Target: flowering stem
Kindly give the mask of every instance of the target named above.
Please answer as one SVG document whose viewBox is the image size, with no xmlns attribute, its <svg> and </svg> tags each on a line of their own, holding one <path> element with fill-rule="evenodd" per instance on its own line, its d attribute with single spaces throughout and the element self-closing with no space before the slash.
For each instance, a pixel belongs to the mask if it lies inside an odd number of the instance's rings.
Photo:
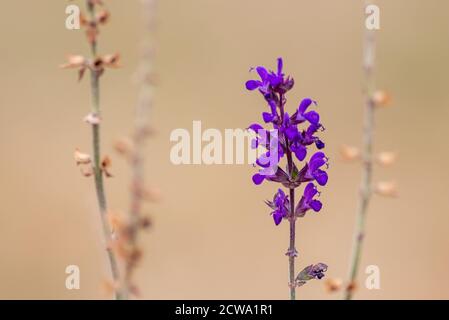
<svg viewBox="0 0 449 320">
<path fill-rule="evenodd" d="M 290 226 L 289 247 L 287 253 L 289 260 L 289 276 L 290 296 L 290 300 L 296 300 L 296 293 L 295 270 L 295 261 L 296 255 L 295 238 L 296 228 L 295 205 L 295 192 L 294 188 L 289 188 L 290 202 L 290 207 L 289 228 Z M 287 164 L 289 173 L 291 173 L 293 169 L 293 162 L 291 149 L 289 145 L 289 140 L 285 134 L 284 137 L 287 148 L 286 157 L 287 155 Z M 284 96 L 280 93 L 280 103 L 281 119 L 285 118 L 284 117 L 284 105 L 285 101 Z"/>
<path fill-rule="evenodd" d="M 114 254 L 110 245 L 112 238 L 112 234 L 107 217 L 107 205 L 103 181 L 103 173 L 101 168 L 100 133 L 100 125 L 97 123 L 92 124 L 92 136 L 94 163 L 93 167 L 97 199 L 99 207 L 104 237 L 107 243 L 107 253 L 113 279 L 117 283 L 120 278 L 118 265 Z M 100 112 L 99 71 L 92 69 L 90 73 L 91 77 L 92 107 L 92 113 L 99 116 Z M 87 7 L 90 15 L 93 19 L 95 16 L 95 9 L 93 4 L 88 0 L 87 1 Z M 97 45 L 95 40 L 91 44 L 92 59 L 95 59 L 97 54 Z M 122 299 L 123 295 L 117 290 L 115 294 L 115 299 Z"/>
<path fill-rule="evenodd" d="M 365 114 L 363 134 L 363 141 L 362 156 L 363 166 L 357 217 L 357 222 L 354 236 L 349 278 L 351 284 L 346 288 L 345 295 L 346 300 L 352 299 L 356 279 L 360 263 L 363 246 L 363 242 L 365 234 L 365 224 L 368 206 L 372 193 L 371 187 L 373 162 L 372 157 L 373 134 L 374 124 L 374 109 L 375 105 L 371 95 L 374 90 L 374 79 L 373 75 L 375 51 L 375 44 L 374 31 L 370 30 L 366 30 L 364 40 L 364 50 L 363 54 L 364 58 L 365 92 Z"/>
<path fill-rule="evenodd" d="M 289 220 L 290 226 L 290 230 L 289 263 L 289 270 L 290 292 L 290 299 L 295 301 L 296 297 L 295 273 L 295 260 L 296 254 L 295 241 L 295 237 L 296 219 L 294 216 L 294 206 L 295 208 L 294 199 L 295 193 L 294 189 L 290 189 L 291 212 L 292 212 L 291 216 Z"/>
</svg>

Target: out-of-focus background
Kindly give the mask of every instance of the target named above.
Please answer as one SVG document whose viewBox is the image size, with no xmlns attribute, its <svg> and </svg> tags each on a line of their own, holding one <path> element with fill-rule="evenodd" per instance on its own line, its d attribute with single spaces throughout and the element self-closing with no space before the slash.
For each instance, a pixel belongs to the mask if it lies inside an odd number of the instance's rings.
<svg viewBox="0 0 449 320">
<path fill-rule="evenodd" d="M 284 254 L 288 245 L 288 227 L 286 222 L 275 228 L 264 200 L 271 198 L 277 185 L 267 183 L 257 187 L 252 184 L 251 176 L 256 170 L 249 165 L 175 166 L 169 161 L 170 133 L 175 128 L 191 129 L 193 120 L 201 120 L 204 128 L 243 128 L 258 120 L 266 106 L 259 94 L 245 91 L 244 82 L 255 75 L 248 73 L 249 67 L 263 64 L 274 68 L 278 55 L 284 58 L 286 72 L 295 77 L 296 85 L 288 97 L 288 108 L 293 109 L 303 96 L 316 99 L 326 130 L 323 136 L 331 162 L 329 185 L 322 189 L 323 210 L 319 214 L 309 213 L 298 225 L 299 268 L 318 261 L 329 264 L 328 277 L 347 277 L 361 166 L 342 162 L 338 154 L 341 144 L 361 145 L 362 98 L 361 43 L 365 15 L 361 1 L 163 0 L 158 5 L 156 38 L 158 82 L 152 122 L 158 134 L 148 142 L 146 179 L 163 192 L 163 202 L 145 207 L 155 224 L 140 240 L 145 254 L 136 277 L 144 299 L 288 299 L 287 259 Z M 89 54 L 84 32 L 65 30 L 65 1 L 30 0 L 6 2 L 1 10 L 0 143 L 0 298 L 53 299 L 106 298 L 100 287 L 108 272 L 102 242 L 92 180 L 82 177 L 73 160 L 74 148 L 90 151 L 90 129 L 81 119 L 90 111 L 88 78 L 77 84 L 77 72 L 57 69 L 68 53 Z M 355 297 L 367 299 L 448 299 L 449 225 L 448 120 L 449 114 L 449 2 L 438 0 L 376 1 L 381 10 L 381 30 L 376 33 L 378 44 L 377 84 L 393 94 L 392 106 L 376 113 L 375 151 L 397 151 L 399 161 L 391 168 L 375 168 L 375 180 L 395 180 L 400 187 L 398 199 L 375 197 L 369 210 L 366 242 L 359 279 L 362 284 Z M 105 0 L 112 15 L 111 22 L 100 31 L 99 48 L 101 53 L 121 52 L 123 68 L 106 72 L 101 80 L 103 117 L 103 151 L 112 156 L 115 177 L 106 181 L 110 208 L 118 212 L 128 209 L 129 166 L 113 150 L 113 142 L 131 132 L 138 89 L 131 79 L 139 60 L 141 37 L 141 9 L 139 1 Z M 340 296 L 324 293 L 323 282 L 313 281 L 298 290 L 299 299 L 332 299 Z M 65 268 L 73 263 L 81 267 L 81 290 L 65 289 Z M 381 290 L 364 289 L 366 265 L 379 265 L 381 272 Z"/>
</svg>

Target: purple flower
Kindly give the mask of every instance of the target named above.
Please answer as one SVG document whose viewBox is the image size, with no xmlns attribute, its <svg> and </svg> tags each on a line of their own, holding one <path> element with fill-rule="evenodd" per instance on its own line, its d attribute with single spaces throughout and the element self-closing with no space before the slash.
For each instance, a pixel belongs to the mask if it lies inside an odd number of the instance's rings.
<svg viewBox="0 0 449 320">
<path fill-rule="evenodd" d="M 282 189 L 278 189 L 278 192 L 274 195 L 273 200 L 274 201 L 266 201 L 267 205 L 274 210 L 271 214 L 275 223 L 275 225 L 279 225 L 281 223 L 282 219 L 287 217 L 289 212 L 289 201 L 288 196 L 286 196 Z"/>
<path fill-rule="evenodd" d="M 323 263 L 319 263 L 315 265 L 310 265 L 305 268 L 300 272 L 296 278 L 296 282 L 297 286 L 301 286 L 303 285 L 308 281 L 314 279 L 322 279 L 325 275 L 326 270 L 327 272 L 328 266 Z"/>
<path fill-rule="evenodd" d="M 323 126 L 320 124 L 310 124 L 307 130 L 303 131 L 301 134 L 301 143 L 306 146 L 308 146 L 314 143 L 318 149 L 322 149 L 326 146 L 325 145 L 319 138 L 314 135 L 319 129 L 324 130 Z"/>
<path fill-rule="evenodd" d="M 303 217 L 308 210 L 311 209 L 315 211 L 315 212 L 319 212 L 322 208 L 322 204 L 319 200 L 313 199 L 317 193 L 319 196 L 319 192 L 317 190 L 315 185 L 312 182 L 308 184 L 307 185 L 304 190 L 304 193 L 297 206 L 295 210 L 295 215 L 299 217 Z"/>
<path fill-rule="evenodd" d="M 322 263 L 317 263 L 319 264 L 314 265 L 310 268 L 308 272 L 309 276 L 316 279 L 320 279 L 324 277 L 325 275 L 324 273 L 326 272 L 328 267 L 326 264 Z"/>
<path fill-rule="evenodd" d="M 278 93 L 283 94 L 290 90 L 294 84 L 294 80 L 289 77 L 285 77 L 283 73 L 283 62 L 282 58 L 278 58 L 278 64 L 276 72 L 272 71 L 267 71 L 266 67 L 259 66 L 255 68 L 261 80 L 250 80 L 246 82 L 246 88 L 251 91 L 257 89 L 263 94 L 268 101 L 274 100 L 274 94 Z"/>
<path fill-rule="evenodd" d="M 299 180 L 302 182 L 306 182 L 315 180 L 318 184 L 322 186 L 326 185 L 328 180 L 328 176 L 326 172 L 320 169 L 324 165 L 328 166 L 328 160 L 323 152 L 316 152 L 310 159 L 309 161 L 299 173 Z"/>
<path fill-rule="evenodd" d="M 259 124 L 256 123 L 251 125 L 248 129 L 254 131 L 257 136 L 252 140 L 251 144 L 251 148 L 256 149 L 261 146 L 267 150 L 267 151 L 258 157 L 256 161 L 256 164 L 261 167 L 260 171 L 253 176 L 253 182 L 257 185 L 261 184 L 265 178 L 276 178 L 276 174 L 278 170 L 278 164 L 280 160 L 284 154 L 284 149 L 277 136 L 278 132 L 274 131 L 270 132 L 271 131 L 265 129 Z"/>
<path fill-rule="evenodd" d="M 271 109 L 271 112 L 263 112 L 262 115 L 263 119 L 265 123 L 273 122 L 274 123 L 278 121 L 279 117 L 277 111 L 277 106 L 275 101 L 273 100 L 269 100 L 268 102 Z"/>
<path fill-rule="evenodd" d="M 296 112 L 293 114 L 295 119 L 297 123 L 302 123 L 306 121 L 307 121 L 312 124 L 317 125 L 319 124 L 320 117 L 318 113 L 315 111 L 310 111 L 306 112 L 308 108 L 312 103 L 316 105 L 317 105 L 316 101 L 311 100 L 310 98 L 306 98 L 301 101 L 301 102 Z"/>
<path fill-rule="evenodd" d="M 276 182 L 280 183 L 284 185 L 288 185 L 290 184 L 289 179 L 290 181 L 288 174 L 283 170 L 279 167 L 276 168 L 278 169 L 270 168 L 265 168 L 261 169 L 258 173 L 254 174 L 252 178 L 254 184 L 259 185 L 265 180 Z"/>
</svg>

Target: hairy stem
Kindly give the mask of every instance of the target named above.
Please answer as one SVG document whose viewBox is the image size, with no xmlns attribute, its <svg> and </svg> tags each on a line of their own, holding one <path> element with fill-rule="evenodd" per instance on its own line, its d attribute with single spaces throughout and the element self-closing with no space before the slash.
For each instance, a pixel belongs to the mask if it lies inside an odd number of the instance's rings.
<svg viewBox="0 0 449 320">
<path fill-rule="evenodd" d="M 295 259 L 297 255 L 297 251 L 295 246 L 296 230 L 296 219 L 294 211 L 295 211 L 295 192 L 294 188 L 289 188 L 290 204 L 290 214 L 288 218 L 289 222 L 289 245 L 287 255 L 289 258 L 289 278 L 290 296 L 290 300 L 296 300 L 296 292 L 295 269 Z M 284 134 L 284 138 L 287 149 L 286 153 L 287 159 L 287 165 L 289 174 L 291 174 L 293 170 L 293 161 L 288 138 Z M 279 97 L 280 105 L 281 116 L 282 122 L 284 117 L 284 106 L 285 102 L 284 95 L 280 94 L 280 99 Z"/>
<path fill-rule="evenodd" d="M 93 166 L 96 192 L 100 213 L 104 238 L 107 244 L 107 253 L 113 279 L 115 283 L 118 283 L 120 279 L 118 263 L 110 245 L 112 238 L 112 234 L 107 215 L 107 204 L 103 180 L 103 175 L 101 167 L 101 152 L 100 148 L 101 144 L 100 135 L 100 124 L 92 124 L 92 138 L 94 162 Z M 92 113 L 98 116 L 100 115 L 100 98 L 99 79 L 100 73 L 96 70 L 91 70 L 91 82 L 92 104 Z M 95 10 L 94 6 L 87 0 L 87 7 L 90 15 L 93 19 L 95 16 Z M 95 40 L 91 45 L 92 59 L 95 59 L 97 54 L 97 44 Z M 121 293 L 117 290 L 115 293 L 115 299 L 122 299 L 123 297 Z"/>
<path fill-rule="evenodd" d="M 289 270 L 290 292 L 290 300 L 296 300 L 296 295 L 295 272 L 295 262 L 296 254 L 295 241 L 295 237 L 296 219 L 294 215 L 295 203 L 295 193 L 294 189 L 290 189 L 290 193 L 291 215 L 289 220 L 290 232 L 290 243 L 288 251 L 289 251 Z"/>
<path fill-rule="evenodd" d="M 348 300 L 352 299 L 354 287 L 358 272 L 363 248 L 363 243 L 365 235 L 365 224 L 368 207 L 372 193 L 371 187 L 372 181 L 372 171 L 373 165 L 372 154 L 374 119 L 374 103 L 372 98 L 372 94 L 374 90 L 374 80 L 373 73 L 375 57 L 375 44 L 374 31 L 370 30 L 365 30 L 363 55 L 364 61 L 363 65 L 364 69 L 365 84 L 364 88 L 365 102 L 362 156 L 363 163 L 362 176 L 357 214 L 357 222 L 354 235 L 353 245 L 349 276 L 350 284 L 345 291 L 345 299 Z"/>
</svg>

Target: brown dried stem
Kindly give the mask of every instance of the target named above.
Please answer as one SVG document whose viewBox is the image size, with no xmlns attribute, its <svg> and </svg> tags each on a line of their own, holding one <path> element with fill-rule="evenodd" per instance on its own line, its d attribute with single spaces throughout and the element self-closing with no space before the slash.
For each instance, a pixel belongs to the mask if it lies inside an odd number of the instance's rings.
<svg viewBox="0 0 449 320">
<path fill-rule="evenodd" d="M 363 247 L 363 243 L 365 235 L 365 224 L 368 207 L 372 194 L 371 186 L 372 182 L 372 178 L 373 158 L 372 153 L 374 122 L 374 116 L 375 104 L 372 97 L 375 87 L 374 77 L 373 73 L 375 62 L 375 41 L 374 30 L 370 30 L 366 29 L 364 37 L 363 59 L 364 59 L 363 65 L 365 80 L 364 90 L 365 102 L 365 108 L 363 136 L 362 161 L 363 161 L 362 177 L 357 215 L 357 221 L 353 243 L 352 255 L 350 263 L 349 284 L 345 291 L 345 299 L 348 300 L 352 299 L 353 293 L 361 258 Z"/>
<path fill-rule="evenodd" d="M 153 85 L 152 81 L 153 75 L 153 48 L 151 36 L 154 32 L 154 15 L 156 0 L 142 0 L 145 38 L 142 45 L 143 46 L 141 62 L 140 66 L 137 71 L 137 77 L 140 84 L 140 92 L 135 114 L 135 121 L 133 137 L 133 150 L 130 155 L 130 159 L 132 171 L 131 190 L 129 214 L 129 222 L 127 235 L 128 243 L 128 247 L 130 251 L 136 253 L 140 252 L 138 246 L 138 238 L 139 232 L 145 225 L 142 210 L 144 199 L 146 197 L 144 177 L 145 173 L 144 166 L 144 152 L 146 139 L 150 131 L 149 124 L 149 115 L 153 102 Z M 132 277 L 136 266 L 140 256 L 139 254 L 131 254 L 129 258 L 125 260 L 124 283 L 124 290 L 128 293 L 133 292 L 136 288 L 132 281 Z"/>
<path fill-rule="evenodd" d="M 94 175 L 97 198 L 100 211 L 103 232 L 107 245 L 107 253 L 113 280 L 116 285 L 120 279 L 119 269 L 115 255 L 111 247 L 112 241 L 112 233 L 107 216 L 107 204 L 103 180 L 103 172 L 101 166 L 101 155 L 100 124 L 98 123 L 92 123 L 93 164 Z M 91 78 L 92 108 L 92 113 L 100 117 L 100 97 L 99 78 L 101 74 L 99 70 L 92 68 L 90 72 Z M 90 17 L 94 22 L 96 12 L 95 7 L 95 3 L 90 0 L 87 0 L 87 6 Z M 90 43 L 91 47 L 92 60 L 97 59 L 97 41 L 95 37 Z M 115 290 L 115 299 L 122 299 L 123 295 L 119 290 Z"/>
</svg>

